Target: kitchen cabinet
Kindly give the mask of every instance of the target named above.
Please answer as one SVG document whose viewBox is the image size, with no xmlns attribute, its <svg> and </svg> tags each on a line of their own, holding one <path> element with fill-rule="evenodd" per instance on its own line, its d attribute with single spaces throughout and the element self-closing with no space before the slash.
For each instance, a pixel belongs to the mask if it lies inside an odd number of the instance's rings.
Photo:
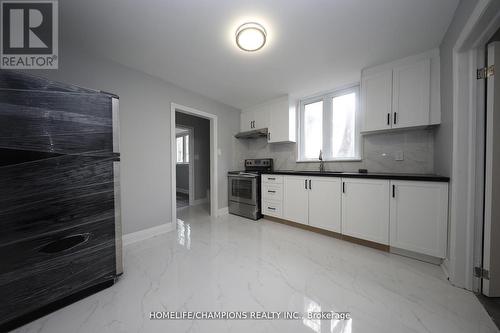
<svg viewBox="0 0 500 333">
<path fill-rule="evenodd" d="M 428 126 L 440 123 L 440 98 L 439 75 L 439 50 L 433 50 L 428 52 L 406 58 L 387 64 L 363 70 L 361 77 L 361 106 L 363 123 L 361 132 L 371 132 L 375 131 Z"/>
<path fill-rule="evenodd" d="M 392 70 L 387 70 L 382 72 L 362 77 L 361 86 L 361 106 L 364 111 L 363 114 L 363 127 L 364 131 L 371 131 L 389 129 L 391 128 L 392 106 Z"/>
<path fill-rule="evenodd" d="M 296 142 L 296 107 L 294 101 L 287 96 L 273 101 L 270 106 L 269 112 L 270 112 L 268 131 L 268 143 L 292 142 Z"/>
<path fill-rule="evenodd" d="M 391 181 L 390 216 L 390 246 L 440 258 L 445 258 L 446 252 L 447 230 L 448 190 L 448 184 L 436 182 L 398 181 Z"/>
<path fill-rule="evenodd" d="M 369 179 L 354 179 L 342 178 L 342 234 L 387 245 L 389 244 L 389 180 Z"/>
<path fill-rule="evenodd" d="M 430 59 L 423 59 L 417 62 L 397 67 L 393 71 L 393 90 L 392 109 L 393 113 L 392 117 L 392 128 L 412 127 L 430 124 Z"/>
<path fill-rule="evenodd" d="M 261 191 L 262 202 L 261 200 L 262 213 L 265 215 L 281 218 L 283 217 L 283 209 L 282 205 L 283 199 L 283 176 L 267 175 L 262 175 Z"/>
<path fill-rule="evenodd" d="M 283 217 L 288 220 L 303 224 L 308 224 L 308 199 L 309 195 L 308 188 L 308 178 L 299 176 L 284 176 L 283 199 Z"/>
<path fill-rule="evenodd" d="M 341 233 L 341 178 L 313 177 L 311 179 L 311 188 L 309 192 L 309 225 L 319 228 Z"/>
<path fill-rule="evenodd" d="M 280 98 L 269 101 L 251 108 L 246 109 L 241 112 L 241 121 L 240 126 L 242 132 L 258 129 L 267 128 L 268 130 L 268 143 L 291 142 L 296 142 L 296 115 L 295 102 L 287 96 L 285 96 Z"/>
<path fill-rule="evenodd" d="M 320 177 L 306 177 L 288 176 L 284 178 L 284 207 L 283 211 L 285 219 L 340 233 L 341 229 L 341 210 L 340 179 Z"/>
</svg>

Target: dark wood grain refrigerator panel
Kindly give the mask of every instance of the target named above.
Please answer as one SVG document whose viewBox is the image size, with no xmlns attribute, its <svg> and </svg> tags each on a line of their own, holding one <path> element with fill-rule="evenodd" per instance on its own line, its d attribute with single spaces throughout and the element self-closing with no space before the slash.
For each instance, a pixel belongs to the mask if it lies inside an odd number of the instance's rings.
<svg viewBox="0 0 500 333">
<path fill-rule="evenodd" d="M 29 314 L 97 285 L 114 280 L 116 276 L 116 252 L 115 213 L 116 199 L 115 166 L 119 158 L 119 153 L 113 151 L 113 96 L 93 91 L 12 72 L 0 73 L 0 196 L 0 254 L 0 330 L 20 324 L 22 318 L 29 318 Z"/>
</svg>

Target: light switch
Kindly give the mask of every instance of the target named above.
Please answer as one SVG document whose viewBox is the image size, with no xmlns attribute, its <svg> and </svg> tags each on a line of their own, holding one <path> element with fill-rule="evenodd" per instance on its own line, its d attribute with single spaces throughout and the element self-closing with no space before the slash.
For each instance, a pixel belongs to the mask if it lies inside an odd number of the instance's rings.
<svg viewBox="0 0 500 333">
<path fill-rule="evenodd" d="M 395 160 L 398 161 L 403 161 L 404 159 L 404 152 L 402 151 L 396 151 L 395 154 Z"/>
</svg>

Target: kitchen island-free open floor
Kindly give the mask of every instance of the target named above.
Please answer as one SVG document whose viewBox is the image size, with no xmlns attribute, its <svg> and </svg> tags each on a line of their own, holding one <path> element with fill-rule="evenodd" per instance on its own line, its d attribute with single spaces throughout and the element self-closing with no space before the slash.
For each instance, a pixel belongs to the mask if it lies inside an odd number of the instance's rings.
<svg viewBox="0 0 500 333">
<path fill-rule="evenodd" d="M 116 285 L 20 328 L 18 332 L 267 332 L 440 332 L 499 332 L 475 296 L 470 292 L 449 285 L 440 267 L 328 237 L 266 220 L 253 221 L 232 215 L 212 218 L 206 215 L 206 206 L 194 206 L 181 211 L 176 231 L 130 245 L 125 248 L 125 273 Z M 150 311 L 327 311 L 350 312 L 351 321 L 325 320 L 251 320 L 227 321 L 149 320 Z"/>
</svg>

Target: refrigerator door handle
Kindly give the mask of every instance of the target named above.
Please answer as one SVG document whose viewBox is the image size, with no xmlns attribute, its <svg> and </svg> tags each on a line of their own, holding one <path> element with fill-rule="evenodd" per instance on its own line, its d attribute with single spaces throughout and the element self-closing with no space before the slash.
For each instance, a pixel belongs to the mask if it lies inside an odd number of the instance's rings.
<svg viewBox="0 0 500 333">
<path fill-rule="evenodd" d="M 123 255 L 122 232 L 121 209 L 121 203 L 120 180 L 120 162 L 113 162 L 114 186 L 114 206 L 115 228 L 115 237 L 116 259 L 116 276 L 123 274 Z"/>
</svg>

